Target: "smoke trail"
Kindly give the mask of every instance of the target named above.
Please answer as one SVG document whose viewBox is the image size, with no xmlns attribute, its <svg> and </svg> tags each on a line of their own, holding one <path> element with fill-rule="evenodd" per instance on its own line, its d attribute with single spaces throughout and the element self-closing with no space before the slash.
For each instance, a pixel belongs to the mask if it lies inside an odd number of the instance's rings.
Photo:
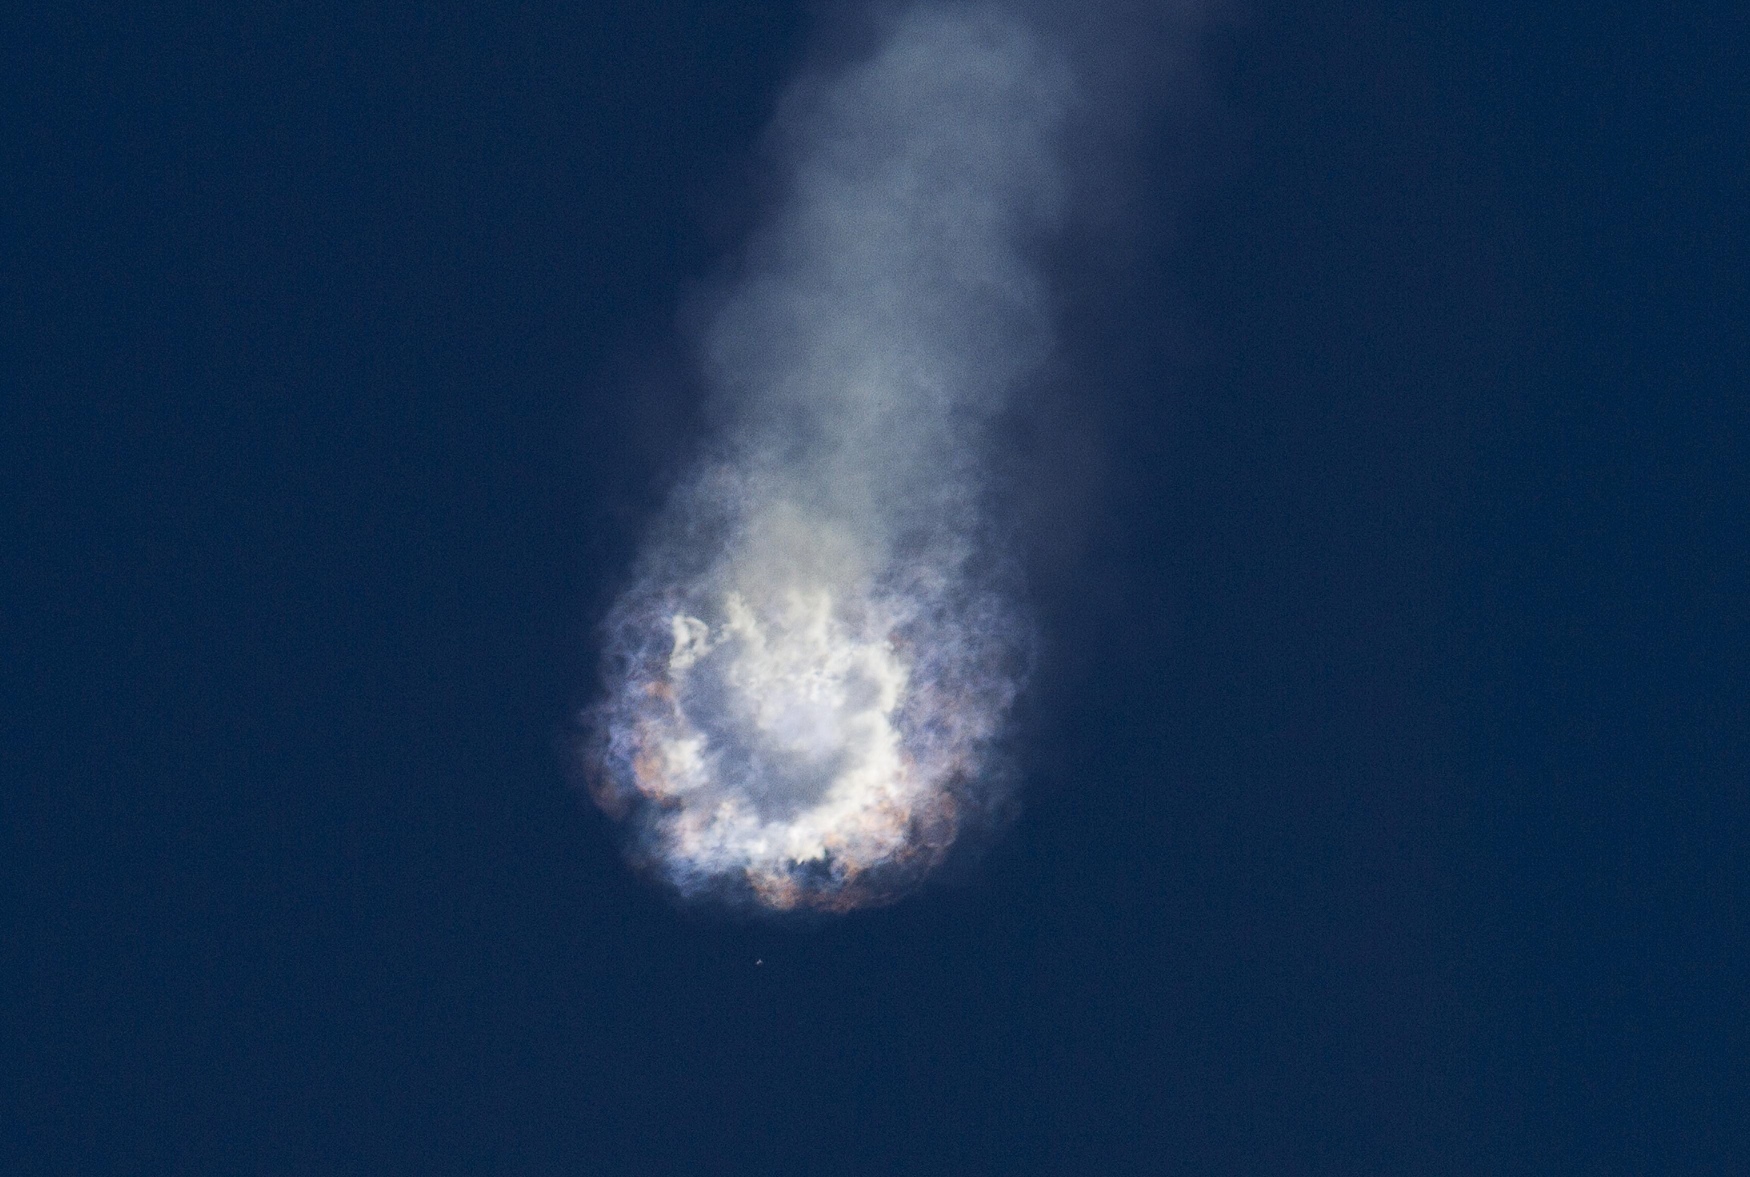
<svg viewBox="0 0 1750 1177">
<path fill-rule="evenodd" d="M 705 339 L 706 370 L 723 422 L 709 456 L 675 493 L 609 622 L 608 697 L 594 715 L 595 800 L 631 826 L 635 855 L 684 893 L 787 909 L 843 910 L 896 898 L 940 860 L 960 831 L 997 807 L 1005 788 L 993 748 L 1029 661 L 1030 626 L 1006 578 L 981 472 L 989 428 L 1010 392 L 1036 372 L 1051 348 L 1048 297 L 1027 252 L 1060 218 L 1064 189 L 1059 142 L 1074 91 L 1068 68 L 1015 14 L 994 8 L 920 5 L 894 18 L 871 56 L 794 89 L 777 120 L 786 168 L 785 197 L 755 240 Z"/>
</svg>

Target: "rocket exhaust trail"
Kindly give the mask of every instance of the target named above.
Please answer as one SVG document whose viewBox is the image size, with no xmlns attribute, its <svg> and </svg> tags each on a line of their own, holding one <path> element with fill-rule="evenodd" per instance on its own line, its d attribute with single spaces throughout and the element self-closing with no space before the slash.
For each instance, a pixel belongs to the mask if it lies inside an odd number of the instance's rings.
<svg viewBox="0 0 1750 1177">
<path fill-rule="evenodd" d="M 706 373 L 723 422 L 704 460 L 676 491 L 643 547 L 633 583 L 608 616 L 607 695 L 591 716 L 592 795 L 628 828 L 633 856 L 685 895 L 775 909 L 840 911 L 899 898 L 941 860 L 959 832 L 999 808 L 1006 787 L 994 747 L 1029 660 L 1030 625 L 1003 573 L 1008 564 L 985 504 L 987 430 L 1012 390 L 1036 373 L 1051 349 L 1047 293 L 1026 255 L 1057 221 L 1064 197 L 1058 140 L 1073 93 L 1068 69 L 1017 17 L 998 8 L 922 5 L 897 16 L 868 57 L 793 89 L 775 126 L 785 162 L 785 195 L 751 243 L 704 339 Z"/>
</svg>

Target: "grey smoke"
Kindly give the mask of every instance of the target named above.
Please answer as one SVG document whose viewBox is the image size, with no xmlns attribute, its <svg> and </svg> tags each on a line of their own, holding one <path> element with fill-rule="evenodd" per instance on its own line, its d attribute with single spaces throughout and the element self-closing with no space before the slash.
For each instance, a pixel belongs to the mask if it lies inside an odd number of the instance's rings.
<svg viewBox="0 0 1750 1177">
<path fill-rule="evenodd" d="M 780 199 L 743 254 L 704 338 L 705 373 L 721 429 L 650 535 L 631 588 L 609 616 L 608 700 L 595 713 L 598 802 L 632 825 L 635 855 L 685 894 L 749 900 L 771 907 L 838 910 L 897 897 L 939 861 L 963 826 L 993 808 L 1006 786 L 991 749 L 1024 676 L 1031 633 L 993 517 L 988 466 L 992 425 L 1053 352 L 1052 298 L 1036 259 L 1069 204 L 1066 137 L 1081 89 L 1068 61 L 1015 10 L 989 5 L 919 4 L 890 17 L 867 56 L 802 79 L 783 101 L 772 135 L 784 168 Z"/>
</svg>

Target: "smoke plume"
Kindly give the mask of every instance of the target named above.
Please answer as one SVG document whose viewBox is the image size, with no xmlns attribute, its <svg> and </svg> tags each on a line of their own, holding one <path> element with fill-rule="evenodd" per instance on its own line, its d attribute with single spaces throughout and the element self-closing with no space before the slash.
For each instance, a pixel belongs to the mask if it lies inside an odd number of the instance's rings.
<svg viewBox="0 0 1750 1177">
<path fill-rule="evenodd" d="M 1052 348 L 1051 300 L 1031 257 L 1061 219 L 1066 197 L 1064 130 L 1079 88 L 1067 63 L 1013 10 L 925 3 L 891 17 L 867 55 L 796 85 L 782 105 L 774 132 L 783 164 L 781 197 L 746 251 L 704 337 L 702 352 L 718 425 L 707 451 L 647 538 L 630 587 L 608 616 L 607 698 L 593 713 L 593 796 L 627 825 L 634 856 L 684 894 L 780 909 L 842 910 L 896 899 L 939 862 L 960 833 L 1000 812 L 1007 787 L 997 743 L 1030 661 L 1031 634 L 986 478 L 991 428 L 1013 393 L 1037 374 Z"/>
</svg>

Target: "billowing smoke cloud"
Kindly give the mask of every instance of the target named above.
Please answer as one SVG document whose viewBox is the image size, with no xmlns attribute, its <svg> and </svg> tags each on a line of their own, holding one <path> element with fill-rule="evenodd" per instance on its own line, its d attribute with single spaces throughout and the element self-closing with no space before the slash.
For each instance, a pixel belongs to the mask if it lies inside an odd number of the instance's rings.
<svg viewBox="0 0 1750 1177">
<path fill-rule="evenodd" d="M 867 56 L 795 88 L 775 128 L 785 165 L 783 197 L 751 245 L 705 336 L 706 375 L 717 400 L 719 433 L 646 542 L 633 585 L 609 616 L 608 697 L 594 715 L 595 799 L 631 827 L 635 855 L 683 893 L 786 909 L 843 910 L 896 898 L 938 863 L 960 832 L 998 810 L 1006 787 L 995 745 L 1029 663 L 1030 626 L 1012 585 L 984 474 L 990 430 L 1011 394 L 1037 373 L 1052 348 L 1048 292 L 1028 256 L 1059 220 L 1065 196 L 1062 138 L 1077 86 L 1065 62 L 1012 11 L 924 4 L 896 16 Z"/>
</svg>

